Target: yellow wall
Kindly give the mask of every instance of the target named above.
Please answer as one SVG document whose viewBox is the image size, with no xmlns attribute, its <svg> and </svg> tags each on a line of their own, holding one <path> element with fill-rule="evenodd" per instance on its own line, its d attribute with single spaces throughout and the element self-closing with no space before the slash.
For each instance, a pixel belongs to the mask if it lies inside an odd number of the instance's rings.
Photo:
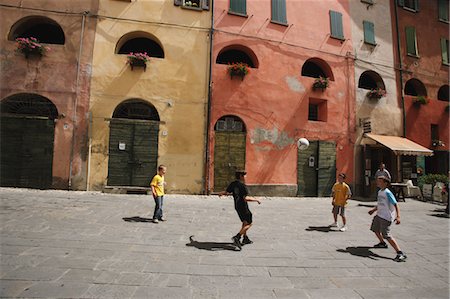
<svg viewBox="0 0 450 299">
<path fill-rule="evenodd" d="M 108 162 L 109 124 L 105 119 L 111 118 L 115 108 L 126 99 L 137 98 L 147 101 L 157 109 L 161 121 L 158 150 L 158 164 L 165 164 L 168 168 L 166 179 L 168 192 L 179 193 L 201 193 L 203 189 L 205 137 L 205 127 L 207 107 L 210 11 L 197 11 L 174 6 L 172 1 L 141 0 L 137 1 L 102 0 L 100 4 L 100 10 L 94 48 L 90 104 L 90 110 L 92 115 L 89 175 L 89 190 L 99 190 L 107 184 Z M 122 36 L 135 31 L 143 31 L 157 37 L 164 51 L 165 58 L 152 58 L 147 64 L 146 73 L 140 67 L 132 71 L 127 63 L 126 55 L 114 54 L 117 43 Z M 149 181 L 154 173 L 149 173 Z"/>
</svg>

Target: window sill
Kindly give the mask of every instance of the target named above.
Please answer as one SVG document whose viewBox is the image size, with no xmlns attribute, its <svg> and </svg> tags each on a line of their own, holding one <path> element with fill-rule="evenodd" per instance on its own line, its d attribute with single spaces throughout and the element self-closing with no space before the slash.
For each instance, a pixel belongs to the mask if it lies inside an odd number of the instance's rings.
<svg viewBox="0 0 450 299">
<path fill-rule="evenodd" d="M 364 44 L 375 47 L 378 45 L 376 43 L 372 43 L 370 42 L 364 41 Z"/>
<path fill-rule="evenodd" d="M 332 38 L 340 41 L 343 42 L 345 41 L 345 37 L 338 37 L 330 35 L 330 38 Z"/>
<path fill-rule="evenodd" d="M 248 15 L 247 14 L 243 14 L 238 12 L 228 11 L 228 14 L 231 15 L 242 17 L 248 18 Z"/>
<path fill-rule="evenodd" d="M 418 59 L 420 59 L 420 56 L 415 54 L 407 53 L 407 56 L 410 57 Z"/>
<path fill-rule="evenodd" d="M 415 9 L 407 7 L 403 7 L 403 9 L 410 12 L 416 13 L 419 12 Z"/>
<path fill-rule="evenodd" d="M 449 20 L 442 19 L 438 19 L 440 20 L 438 21 L 446 24 L 450 24 Z"/>
<path fill-rule="evenodd" d="M 195 7 L 182 5 L 181 8 L 189 10 L 202 11 L 204 10 L 200 7 Z"/>
<path fill-rule="evenodd" d="M 442 65 L 448 67 L 450 66 L 450 63 L 448 63 L 442 62 Z"/>
<path fill-rule="evenodd" d="M 278 22 L 280 21 L 271 20 L 270 22 L 274 24 L 283 26 L 288 27 L 289 25 L 288 23 Z"/>
</svg>

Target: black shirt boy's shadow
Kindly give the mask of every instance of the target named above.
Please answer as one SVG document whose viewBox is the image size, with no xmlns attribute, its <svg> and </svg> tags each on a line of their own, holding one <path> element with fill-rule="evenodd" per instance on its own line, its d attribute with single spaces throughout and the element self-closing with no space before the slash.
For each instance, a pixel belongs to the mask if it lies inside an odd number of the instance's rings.
<svg viewBox="0 0 450 299">
<path fill-rule="evenodd" d="M 124 221 L 129 222 L 152 222 L 153 219 L 151 218 L 145 218 L 138 216 L 135 216 L 131 217 L 126 217 L 122 218 Z"/>
<path fill-rule="evenodd" d="M 194 240 L 193 237 L 195 236 L 190 236 L 189 238 L 190 242 L 185 245 L 195 247 L 198 249 L 213 251 L 226 250 L 236 251 L 240 251 L 240 249 L 236 247 L 233 243 L 229 242 L 228 243 L 224 242 L 199 242 Z"/>
<path fill-rule="evenodd" d="M 333 230 L 331 227 L 327 226 L 310 226 L 304 230 L 309 231 L 316 231 L 328 233 L 329 232 L 337 232 L 337 230 Z"/>
<path fill-rule="evenodd" d="M 343 253 L 349 253 L 356 256 L 373 259 L 374 260 L 381 259 L 385 259 L 394 260 L 393 258 L 385 257 L 386 256 L 381 256 L 377 254 L 372 252 L 370 249 L 374 248 L 372 247 L 358 246 L 356 247 L 348 247 L 345 249 L 338 249 L 335 251 Z"/>
</svg>

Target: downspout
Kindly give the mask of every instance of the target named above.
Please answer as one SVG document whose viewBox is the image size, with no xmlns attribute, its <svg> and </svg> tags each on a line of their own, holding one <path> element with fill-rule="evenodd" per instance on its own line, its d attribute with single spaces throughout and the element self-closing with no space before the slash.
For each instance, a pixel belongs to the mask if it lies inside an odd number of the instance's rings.
<svg viewBox="0 0 450 299">
<path fill-rule="evenodd" d="M 211 25 L 210 29 L 209 50 L 209 67 L 208 90 L 207 110 L 206 121 L 205 152 L 205 177 L 204 194 L 210 195 L 210 146 L 209 142 L 210 138 L 211 102 L 212 94 L 212 72 L 213 50 L 212 52 L 213 45 L 214 23 L 214 1 L 211 1 Z"/>
<path fill-rule="evenodd" d="M 80 74 L 81 62 L 81 57 L 82 53 L 85 25 L 86 15 L 88 15 L 90 11 L 85 11 L 82 15 L 82 23 L 80 40 L 80 44 L 78 56 L 77 67 L 75 98 L 73 107 L 72 130 L 72 141 L 70 155 L 69 178 L 68 183 L 69 191 L 72 187 L 72 183 L 73 175 L 72 176 L 73 166 L 74 150 L 76 138 L 77 115 L 77 111 L 79 91 Z"/>
<path fill-rule="evenodd" d="M 400 88 L 401 100 L 402 118 L 403 134 L 402 136 L 406 138 L 406 118 L 405 105 L 403 89 L 403 68 L 401 52 L 400 41 L 399 29 L 398 18 L 398 13 L 396 1 L 394 1 L 394 6 L 395 24 L 396 28 L 397 46 L 397 53 L 399 60 L 399 76 Z"/>
</svg>

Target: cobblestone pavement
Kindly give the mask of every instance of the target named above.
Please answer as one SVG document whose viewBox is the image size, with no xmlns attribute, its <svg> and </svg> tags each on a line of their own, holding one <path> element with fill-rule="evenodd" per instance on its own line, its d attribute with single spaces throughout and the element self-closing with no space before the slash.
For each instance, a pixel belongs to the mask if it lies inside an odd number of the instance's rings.
<svg viewBox="0 0 450 299">
<path fill-rule="evenodd" d="M 250 202 L 254 217 L 254 225 L 248 233 L 255 243 L 244 246 L 242 251 L 236 251 L 228 242 L 241 226 L 230 197 L 169 195 L 165 199 L 165 213 L 168 221 L 156 224 L 149 222 L 154 205 L 149 195 L 116 195 L 88 192 L 47 191 L 0 188 L 1 208 L 1 270 L 0 275 L 1 297 L 92 298 L 326 298 L 449 298 L 449 219 L 443 216 L 443 206 L 411 200 L 400 203 L 402 224 L 393 227 L 393 234 L 408 257 L 405 263 L 393 262 L 395 254 L 392 248 L 384 249 L 370 248 L 377 240 L 369 230 L 371 218 L 367 213 L 373 203 L 351 201 L 347 210 L 349 229 L 345 233 L 328 229 L 327 225 L 332 222 L 330 198 L 263 198 L 261 206 Z M 192 234 L 195 242 L 188 241 Z"/>
</svg>

